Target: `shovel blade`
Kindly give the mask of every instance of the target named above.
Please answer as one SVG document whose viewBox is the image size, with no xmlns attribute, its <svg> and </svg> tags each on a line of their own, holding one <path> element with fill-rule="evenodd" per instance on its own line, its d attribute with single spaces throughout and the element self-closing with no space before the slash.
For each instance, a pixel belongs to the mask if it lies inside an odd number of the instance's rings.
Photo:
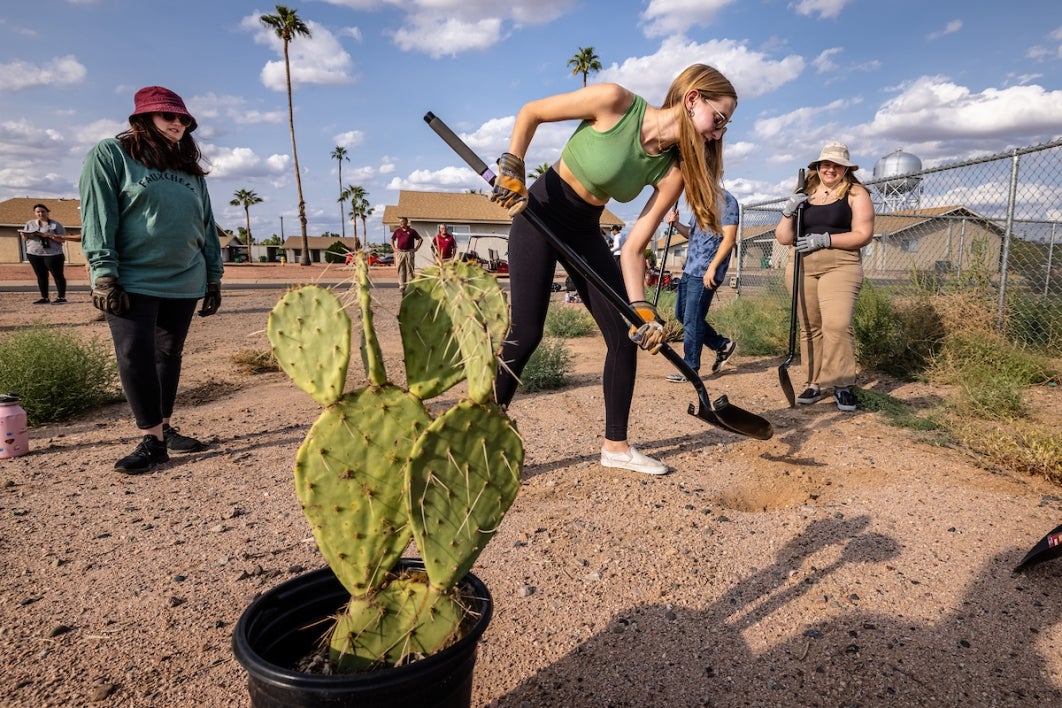
<svg viewBox="0 0 1062 708">
<path fill-rule="evenodd" d="M 1020 572 L 1040 563 L 1062 555 L 1062 524 L 1051 531 L 1034 546 L 1014 569 L 1014 572 Z"/>
<path fill-rule="evenodd" d="M 690 403 L 688 413 L 709 423 L 748 437 L 761 440 L 769 440 L 773 435 L 773 428 L 770 422 L 760 416 L 730 403 L 725 395 L 721 395 L 713 404 L 709 404 L 705 396 L 700 402 L 700 407 Z"/>
<path fill-rule="evenodd" d="M 780 385 L 791 409 L 796 407 L 795 392 L 788 370 L 789 361 L 788 360 L 778 367 L 778 373 Z"/>
</svg>

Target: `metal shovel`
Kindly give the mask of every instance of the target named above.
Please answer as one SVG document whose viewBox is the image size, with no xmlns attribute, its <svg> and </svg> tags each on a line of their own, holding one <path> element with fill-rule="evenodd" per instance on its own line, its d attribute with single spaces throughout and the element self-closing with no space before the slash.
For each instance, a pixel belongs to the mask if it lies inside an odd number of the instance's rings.
<svg viewBox="0 0 1062 708">
<path fill-rule="evenodd" d="M 787 357 L 778 368 L 779 382 L 791 409 L 796 406 L 795 392 L 788 371 L 789 367 L 794 359 L 796 351 L 798 300 L 802 261 L 802 254 L 793 249 L 794 259 L 793 278 L 791 302 L 789 339 Z M 794 240 L 802 234 L 803 226 L 803 215 L 804 203 L 800 203 L 797 210 Z M 802 167 L 798 173 L 798 179 L 796 193 L 803 193 L 805 188 L 805 171 Z"/>
</svg>

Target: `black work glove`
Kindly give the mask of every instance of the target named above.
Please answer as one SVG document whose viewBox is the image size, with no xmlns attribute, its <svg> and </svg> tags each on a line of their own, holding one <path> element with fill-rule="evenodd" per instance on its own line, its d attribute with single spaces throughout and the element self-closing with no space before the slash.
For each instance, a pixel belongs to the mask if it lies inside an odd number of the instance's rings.
<svg viewBox="0 0 1062 708">
<path fill-rule="evenodd" d="M 94 307 L 104 312 L 117 316 L 121 316 L 128 312 L 131 306 L 129 295 L 123 290 L 114 276 L 103 276 L 96 278 L 92 293 L 92 300 Z"/>
<path fill-rule="evenodd" d="M 495 178 L 493 190 L 490 199 L 508 210 L 508 215 L 513 218 L 526 208 L 528 200 L 524 160 L 506 151 L 498 161 L 499 173 Z"/>
<path fill-rule="evenodd" d="M 630 325 L 629 338 L 643 349 L 652 354 L 656 354 L 665 342 L 665 334 L 663 328 L 663 320 L 655 306 L 647 301 L 635 301 L 630 304 L 644 323 L 639 326 Z"/>
<path fill-rule="evenodd" d="M 199 316 L 204 317 L 211 316 L 217 312 L 221 303 L 221 299 L 220 283 L 208 283 L 206 293 L 202 299 L 201 308 L 198 312 Z"/>
</svg>

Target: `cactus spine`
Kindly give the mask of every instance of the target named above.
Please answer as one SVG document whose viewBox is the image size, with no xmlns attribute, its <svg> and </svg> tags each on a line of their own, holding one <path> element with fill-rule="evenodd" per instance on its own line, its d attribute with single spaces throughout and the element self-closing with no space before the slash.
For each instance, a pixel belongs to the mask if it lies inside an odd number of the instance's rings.
<svg viewBox="0 0 1062 708">
<path fill-rule="evenodd" d="M 296 492 L 323 556 L 351 595 L 351 601 L 338 618 L 329 640 L 331 656 L 337 671 L 355 671 L 400 664 L 441 650 L 460 637 L 465 615 L 458 586 L 493 535 L 518 492 L 524 445 L 513 423 L 493 401 L 493 381 L 501 343 L 508 327 L 508 307 L 495 279 L 473 264 L 446 262 L 427 269 L 408 286 L 400 308 L 399 323 L 406 366 L 406 389 L 389 382 L 374 325 L 367 263 L 360 257 L 355 264 L 355 298 L 362 318 L 360 352 L 369 385 L 344 394 L 352 325 L 341 301 L 329 289 L 306 285 L 288 292 L 270 313 L 268 333 L 279 362 L 295 383 L 325 407 L 297 452 L 295 464 Z M 467 395 L 433 419 L 424 402 L 467 380 Z M 398 577 L 391 570 L 414 538 L 426 570 Z"/>
</svg>

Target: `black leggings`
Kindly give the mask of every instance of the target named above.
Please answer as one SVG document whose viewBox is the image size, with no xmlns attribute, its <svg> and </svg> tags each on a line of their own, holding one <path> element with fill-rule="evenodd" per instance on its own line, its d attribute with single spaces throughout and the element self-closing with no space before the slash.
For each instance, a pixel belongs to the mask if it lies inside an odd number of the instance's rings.
<svg viewBox="0 0 1062 708">
<path fill-rule="evenodd" d="M 39 290 L 42 298 L 48 298 L 48 276 L 50 272 L 56 284 L 57 298 L 65 298 L 67 285 L 64 273 L 65 254 L 43 256 L 27 254 L 28 259 L 35 273 Z"/>
<path fill-rule="evenodd" d="M 184 344 L 197 303 L 197 299 L 166 299 L 130 293 L 131 309 L 121 317 L 108 314 L 107 319 L 113 340 L 121 383 L 139 429 L 144 430 L 157 426 L 172 415 L 180 377 Z"/>
<path fill-rule="evenodd" d="M 518 377 L 542 339 L 556 264 L 560 261 L 570 275 L 583 302 L 601 330 L 607 348 L 602 379 L 605 408 L 605 438 L 611 441 L 626 441 L 637 366 L 637 346 L 628 338 L 629 325 L 610 303 L 569 266 L 525 217 L 517 216 L 513 221 L 509 239 L 511 326 L 502 351 L 502 358 L 511 371 L 500 369 L 494 385 L 499 404 L 508 405 L 514 397 L 518 384 Z M 626 293 L 621 271 L 599 229 L 603 207 L 591 205 L 582 199 L 551 169 L 532 184 L 529 192 L 530 204 L 558 237 L 570 246 L 618 293 Z"/>
</svg>

